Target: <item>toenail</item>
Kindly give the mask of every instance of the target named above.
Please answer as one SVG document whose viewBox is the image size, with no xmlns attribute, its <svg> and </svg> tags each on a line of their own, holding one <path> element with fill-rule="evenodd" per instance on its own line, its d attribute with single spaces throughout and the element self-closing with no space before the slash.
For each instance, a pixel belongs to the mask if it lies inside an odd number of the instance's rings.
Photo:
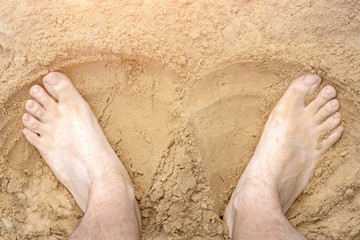
<svg viewBox="0 0 360 240">
<path fill-rule="evenodd" d="M 56 85 L 58 83 L 58 79 L 56 75 L 55 77 L 53 73 L 53 76 L 45 78 L 45 82 L 51 85 Z"/>
<path fill-rule="evenodd" d="M 332 101 L 331 104 L 331 106 L 336 107 L 338 104 L 338 102 L 336 101 Z"/>
<path fill-rule="evenodd" d="M 35 105 L 34 104 L 33 101 L 28 101 L 27 104 L 28 107 L 31 108 Z"/>
<path fill-rule="evenodd" d="M 29 121 L 30 119 L 29 115 L 25 114 L 23 117 L 23 118 L 25 121 Z"/>
<path fill-rule="evenodd" d="M 327 94 L 329 95 L 333 94 L 333 90 L 331 88 L 327 88 L 326 91 Z"/>
<path fill-rule="evenodd" d="M 39 87 L 38 86 L 34 86 L 32 89 L 32 93 L 37 94 L 39 91 Z"/>
<path fill-rule="evenodd" d="M 306 84 L 311 85 L 315 84 L 318 80 L 315 76 L 310 76 L 312 75 L 308 76 L 310 75 L 306 76 L 304 81 L 305 81 Z"/>
</svg>

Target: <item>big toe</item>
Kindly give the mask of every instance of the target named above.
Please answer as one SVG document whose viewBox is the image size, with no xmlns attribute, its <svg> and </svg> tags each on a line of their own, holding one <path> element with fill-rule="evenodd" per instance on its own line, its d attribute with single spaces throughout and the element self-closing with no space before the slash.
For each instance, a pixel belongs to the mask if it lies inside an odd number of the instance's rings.
<svg viewBox="0 0 360 240">
<path fill-rule="evenodd" d="M 302 104 L 300 105 L 305 105 L 305 98 L 309 95 L 315 92 L 315 91 L 319 86 L 321 82 L 321 77 L 317 75 L 313 74 L 306 74 L 292 81 L 289 86 L 282 99 L 283 100 L 288 101 L 292 98 L 292 102 Z"/>
<path fill-rule="evenodd" d="M 43 82 L 46 89 L 54 98 L 61 102 L 72 101 L 77 100 L 82 97 L 81 96 L 75 88 L 71 81 L 66 75 L 59 72 L 50 72 L 43 78 Z"/>
</svg>

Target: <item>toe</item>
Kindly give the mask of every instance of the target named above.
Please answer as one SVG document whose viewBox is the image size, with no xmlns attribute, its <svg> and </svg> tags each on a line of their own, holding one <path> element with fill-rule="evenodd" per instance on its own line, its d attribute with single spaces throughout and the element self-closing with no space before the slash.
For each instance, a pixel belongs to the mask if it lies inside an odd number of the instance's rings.
<svg viewBox="0 0 360 240">
<path fill-rule="evenodd" d="M 37 85 L 34 85 L 30 90 L 30 94 L 36 101 L 42 105 L 44 109 L 49 110 L 53 109 L 55 107 L 56 103 L 46 92 L 43 88 Z"/>
<path fill-rule="evenodd" d="M 25 107 L 28 112 L 29 113 L 38 119 L 42 122 L 45 120 L 46 111 L 45 110 L 39 103 L 33 100 L 28 100 L 26 103 Z"/>
<path fill-rule="evenodd" d="M 338 112 L 337 112 L 323 122 L 320 126 L 319 124 L 319 131 L 320 135 L 323 135 L 328 132 L 335 128 L 341 123 L 342 117 L 340 113 Z"/>
<path fill-rule="evenodd" d="M 343 133 L 344 129 L 342 126 L 338 126 L 330 135 L 330 136 L 323 140 L 321 148 L 321 149 L 319 150 L 321 155 L 322 154 L 325 152 L 338 141 L 341 137 Z"/>
<path fill-rule="evenodd" d="M 25 113 L 22 118 L 22 121 L 25 127 L 35 132 L 40 134 L 40 133 L 42 129 L 42 125 L 40 121 L 35 118 L 31 115 L 27 113 Z"/>
<path fill-rule="evenodd" d="M 329 85 L 322 89 L 314 100 L 309 104 L 307 108 L 310 109 L 311 109 L 311 111 L 315 113 L 323 106 L 332 99 L 336 97 L 336 92 L 335 88 Z"/>
<path fill-rule="evenodd" d="M 318 88 L 320 83 L 321 83 L 321 77 L 317 75 L 313 74 L 305 74 L 299 78 L 292 81 L 289 86 L 285 94 L 284 95 L 284 99 L 285 97 L 287 102 L 289 98 L 295 98 L 295 101 L 301 103 L 303 106 L 305 103 L 305 97 L 311 94 Z"/>
<path fill-rule="evenodd" d="M 43 78 L 44 85 L 47 91 L 55 98 L 60 101 L 73 101 L 75 98 L 76 100 L 82 97 L 80 95 L 77 91 L 73 85 L 70 79 L 65 75 L 61 73 L 57 72 L 52 72 L 48 74 Z"/>
<path fill-rule="evenodd" d="M 24 128 L 23 131 L 22 131 L 27 141 L 34 146 L 39 149 L 39 148 L 41 145 L 41 140 L 40 136 L 31 130 L 27 128 Z"/>
<path fill-rule="evenodd" d="M 317 123 L 321 123 L 324 119 L 328 117 L 334 113 L 339 110 L 340 105 L 338 100 L 336 99 L 334 99 L 328 102 L 322 107 L 319 110 L 316 114 L 315 116 L 315 120 Z"/>
</svg>

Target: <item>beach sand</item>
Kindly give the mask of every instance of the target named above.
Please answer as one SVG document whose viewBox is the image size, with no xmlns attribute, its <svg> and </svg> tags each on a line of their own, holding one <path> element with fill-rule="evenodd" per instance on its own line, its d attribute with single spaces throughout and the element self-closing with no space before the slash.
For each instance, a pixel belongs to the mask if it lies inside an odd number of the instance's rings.
<svg viewBox="0 0 360 240">
<path fill-rule="evenodd" d="M 4 239 L 65 239 L 79 224 L 82 214 L 71 195 L 57 180 L 39 154 L 23 137 L 21 120 L 29 88 L 36 83 L 41 84 L 42 77 L 50 71 L 61 71 L 68 75 L 91 106 L 112 146 L 127 169 L 134 183 L 143 218 L 142 239 L 227 239 L 227 228 L 221 217 L 235 185 L 252 156 L 268 115 L 291 80 L 307 72 L 317 73 L 323 77 L 323 85 L 330 84 L 337 88 L 346 130 L 341 140 L 324 156 L 319 160 L 309 184 L 286 215 L 292 225 L 310 239 L 360 239 L 360 147 L 360 3 L 356 0 L 318 1 L 306 0 L 225 1 L 221 0 L 131 0 L 27 1 L 3 1 L 0 5 L 0 140 L 0 236 Z"/>
</svg>

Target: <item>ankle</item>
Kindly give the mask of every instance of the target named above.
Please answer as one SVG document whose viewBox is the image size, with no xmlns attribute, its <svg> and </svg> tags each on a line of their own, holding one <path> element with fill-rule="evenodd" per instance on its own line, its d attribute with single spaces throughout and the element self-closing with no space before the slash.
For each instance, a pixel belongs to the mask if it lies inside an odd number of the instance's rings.
<svg viewBox="0 0 360 240">
<path fill-rule="evenodd" d="M 242 212 L 251 209 L 251 211 L 261 211 L 282 212 L 279 196 L 278 192 L 274 184 L 270 184 L 260 178 L 251 177 L 247 177 L 242 180 L 240 186 L 235 190 L 234 195 L 234 210 L 237 212 Z"/>
<path fill-rule="evenodd" d="M 98 177 L 92 182 L 90 189 L 90 199 L 88 200 L 95 199 L 100 199 L 105 202 L 108 198 L 112 200 L 118 199 L 120 195 L 122 199 L 126 199 L 135 200 L 135 192 L 132 183 L 128 181 L 126 177 L 122 176 L 120 172 L 116 171 L 109 171 L 108 173 Z"/>
</svg>

